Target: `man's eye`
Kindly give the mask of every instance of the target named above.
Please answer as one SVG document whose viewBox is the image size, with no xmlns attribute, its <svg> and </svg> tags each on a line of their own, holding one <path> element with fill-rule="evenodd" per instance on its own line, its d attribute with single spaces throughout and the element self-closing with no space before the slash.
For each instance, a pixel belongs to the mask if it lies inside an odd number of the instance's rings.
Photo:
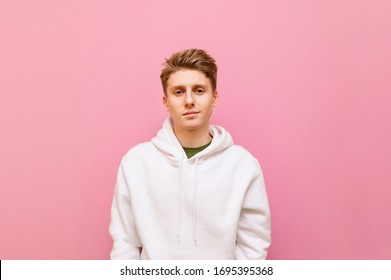
<svg viewBox="0 0 391 280">
<path fill-rule="evenodd" d="M 173 93 L 176 95 L 178 95 L 182 94 L 182 91 L 181 90 L 177 90 Z"/>
<path fill-rule="evenodd" d="M 198 89 L 197 88 L 196 93 L 201 94 L 205 91 L 202 89 Z"/>
</svg>

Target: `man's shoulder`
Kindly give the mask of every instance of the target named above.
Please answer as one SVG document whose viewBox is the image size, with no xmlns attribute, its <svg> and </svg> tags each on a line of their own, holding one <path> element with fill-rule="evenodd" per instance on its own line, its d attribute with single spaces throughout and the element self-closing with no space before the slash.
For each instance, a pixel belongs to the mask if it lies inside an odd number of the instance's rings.
<svg viewBox="0 0 391 280">
<path fill-rule="evenodd" d="M 137 144 L 128 150 L 124 156 L 123 157 L 123 161 L 134 158 L 138 158 L 138 157 L 147 155 L 149 152 L 153 151 L 153 148 L 154 146 L 151 141 L 146 141 L 148 142 L 144 142 Z"/>
<path fill-rule="evenodd" d="M 251 152 L 247 150 L 247 149 L 242 146 L 234 144 L 228 148 L 228 151 L 237 155 L 243 157 L 251 159 L 254 159 L 254 157 L 251 153 Z"/>
<path fill-rule="evenodd" d="M 260 164 L 258 158 L 252 154 L 252 153 L 242 146 L 238 145 L 232 145 L 229 149 L 234 156 L 231 158 L 235 158 L 235 162 L 240 166 L 248 170 L 252 170 L 253 174 L 258 174 L 262 173 Z"/>
</svg>

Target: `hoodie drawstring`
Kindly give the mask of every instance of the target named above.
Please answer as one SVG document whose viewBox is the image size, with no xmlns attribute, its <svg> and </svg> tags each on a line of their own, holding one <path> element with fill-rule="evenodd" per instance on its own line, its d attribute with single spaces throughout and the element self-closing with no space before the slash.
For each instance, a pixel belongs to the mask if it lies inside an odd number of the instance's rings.
<svg viewBox="0 0 391 280">
<path fill-rule="evenodd" d="M 197 196 L 198 186 L 197 181 L 198 173 L 197 175 L 198 167 L 198 158 L 195 159 L 194 176 L 193 197 L 193 241 L 195 246 L 197 246 Z M 183 160 L 179 168 L 179 175 L 178 196 L 178 207 L 177 228 L 177 237 L 179 244 L 181 241 L 181 226 L 182 204 L 182 198 L 183 178 Z"/>
<path fill-rule="evenodd" d="M 177 227 L 177 238 L 179 243 L 181 242 L 180 231 L 181 225 L 181 221 L 182 203 L 182 184 L 183 178 L 182 180 L 183 174 L 183 161 L 182 159 L 179 169 L 179 175 L 178 194 L 178 208 Z"/>
<path fill-rule="evenodd" d="M 197 181 L 197 172 L 198 162 L 198 158 L 196 158 L 195 161 L 194 181 L 193 198 L 193 237 L 194 245 L 197 246 L 197 227 L 196 229 L 197 223 L 197 186 L 198 188 Z"/>
</svg>

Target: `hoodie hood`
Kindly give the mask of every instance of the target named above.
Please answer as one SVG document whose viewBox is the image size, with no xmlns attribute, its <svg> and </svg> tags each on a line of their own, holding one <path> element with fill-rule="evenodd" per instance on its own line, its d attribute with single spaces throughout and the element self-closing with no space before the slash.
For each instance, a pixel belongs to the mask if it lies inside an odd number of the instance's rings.
<svg viewBox="0 0 391 280">
<path fill-rule="evenodd" d="M 167 159 L 174 165 L 180 165 L 184 159 L 187 159 L 186 155 L 182 147 L 173 130 L 172 123 L 170 117 L 167 117 L 164 122 L 163 126 L 158 132 L 156 136 L 152 138 L 152 142 L 156 148 L 166 155 Z M 215 125 L 209 125 L 209 131 L 213 138 L 211 144 L 204 150 L 198 153 L 192 157 L 189 161 L 197 161 L 200 165 L 207 158 L 233 145 L 233 141 L 231 135 L 222 127 Z"/>
</svg>

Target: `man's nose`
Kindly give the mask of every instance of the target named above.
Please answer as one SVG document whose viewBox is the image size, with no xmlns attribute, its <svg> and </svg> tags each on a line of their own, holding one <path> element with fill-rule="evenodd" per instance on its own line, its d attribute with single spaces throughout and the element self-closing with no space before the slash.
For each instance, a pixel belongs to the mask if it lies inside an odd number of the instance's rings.
<svg viewBox="0 0 391 280">
<path fill-rule="evenodd" d="M 193 93 L 191 91 L 187 91 L 186 94 L 186 101 L 185 99 L 186 104 L 193 104 L 194 100 L 193 99 Z"/>
</svg>

